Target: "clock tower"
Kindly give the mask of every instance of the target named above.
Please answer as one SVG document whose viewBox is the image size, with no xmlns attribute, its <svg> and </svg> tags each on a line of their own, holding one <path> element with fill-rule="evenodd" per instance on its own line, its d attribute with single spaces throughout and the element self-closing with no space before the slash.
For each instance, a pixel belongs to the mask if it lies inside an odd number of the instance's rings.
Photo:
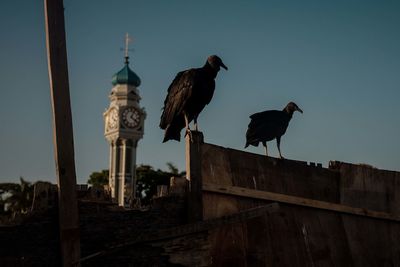
<svg viewBox="0 0 400 267">
<path fill-rule="evenodd" d="M 136 183 L 135 164 L 136 166 L 136 151 L 139 140 L 143 137 L 144 131 L 144 122 L 146 115 L 144 108 L 140 107 L 140 97 L 138 88 L 141 82 L 137 74 L 130 69 L 129 65 L 128 46 L 129 38 L 127 33 L 126 39 L 125 58 L 125 64 L 123 68 L 113 76 L 112 81 L 113 87 L 109 96 L 110 100 L 110 105 L 103 115 L 105 123 L 105 137 L 109 143 L 110 147 L 109 176 L 109 184 L 112 199 L 121 206 L 130 207 L 135 199 Z"/>
</svg>

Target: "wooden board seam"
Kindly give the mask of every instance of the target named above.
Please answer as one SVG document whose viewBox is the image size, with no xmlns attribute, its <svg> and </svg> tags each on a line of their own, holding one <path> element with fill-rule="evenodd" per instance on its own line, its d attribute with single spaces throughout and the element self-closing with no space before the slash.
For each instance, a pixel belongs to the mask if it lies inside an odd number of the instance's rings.
<svg viewBox="0 0 400 267">
<path fill-rule="evenodd" d="M 268 200 L 283 203 L 314 208 L 332 211 L 349 214 L 368 217 L 387 220 L 400 222 L 400 216 L 391 214 L 384 212 L 375 211 L 363 208 L 358 208 L 340 204 L 300 197 L 277 193 L 266 191 L 256 190 L 242 187 L 221 185 L 208 183 L 203 183 L 203 191 L 243 197 L 258 199 Z"/>
</svg>

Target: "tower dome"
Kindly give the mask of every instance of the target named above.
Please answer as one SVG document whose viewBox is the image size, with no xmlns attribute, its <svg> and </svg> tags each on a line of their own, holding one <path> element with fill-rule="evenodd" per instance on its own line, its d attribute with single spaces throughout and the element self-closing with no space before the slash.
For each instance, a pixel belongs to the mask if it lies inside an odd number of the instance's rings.
<svg viewBox="0 0 400 267">
<path fill-rule="evenodd" d="M 118 84 L 128 84 L 137 87 L 141 84 L 141 81 L 137 74 L 130 69 L 129 66 L 129 61 L 127 56 L 125 59 L 125 65 L 120 71 L 115 74 L 114 75 L 112 79 L 112 83 L 114 86 Z"/>
</svg>

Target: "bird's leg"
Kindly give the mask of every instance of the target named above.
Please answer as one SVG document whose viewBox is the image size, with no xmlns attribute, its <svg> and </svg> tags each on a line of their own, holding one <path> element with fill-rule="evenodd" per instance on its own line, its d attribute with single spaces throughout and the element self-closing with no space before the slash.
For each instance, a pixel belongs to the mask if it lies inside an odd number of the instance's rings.
<svg viewBox="0 0 400 267">
<path fill-rule="evenodd" d="M 195 131 L 199 131 L 198 130 L 197 117 L 198 116 L 194 117 L 194 123 Z"/>
<path fill-rule="evenodd" d="M 186 113 L 184 113 L 185 125 L 186 132 L 185 133 L 185 138 L 189 133 L 189 138 L 191 142 L 193 140 L 192 135 L 189 124 L 189 121 Z"/>
<path fill-rule="evenodd" d="M 263 142 L 262 143 L 265 149 L 266 156 L 268 156 L 268 153 L 267 144 L 265 141 Z"/>
<path fill-rule="evenodd" d="M 281 159 L 284 159 L 282 155 L 281 154 L 280 145 L 280 141 L 281 137 L 278 137 L 276 138 L 278 150 L 279 151 L 279 155 Z"/>
</svg>

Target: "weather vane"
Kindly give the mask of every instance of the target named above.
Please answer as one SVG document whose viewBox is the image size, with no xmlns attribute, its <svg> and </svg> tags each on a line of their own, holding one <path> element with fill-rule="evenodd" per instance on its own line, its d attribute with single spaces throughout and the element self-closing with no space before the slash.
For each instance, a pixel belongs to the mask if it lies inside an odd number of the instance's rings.
<svg viewBox="0 0 400 267">
<path fill-rule="evenodd" d="M 125 63 L 129 63 L 129 57 L 128 52 L 133 50 L 131 49 L 129 49 L 129 44 L 132 40 L 129 36 L 128 32 L 127 34 L 126 32 L 125 39 L 125 47 L 124 51 L 125 57 Z M 122 51 L 122 48 L 121 49 Z"/>
</svg>

